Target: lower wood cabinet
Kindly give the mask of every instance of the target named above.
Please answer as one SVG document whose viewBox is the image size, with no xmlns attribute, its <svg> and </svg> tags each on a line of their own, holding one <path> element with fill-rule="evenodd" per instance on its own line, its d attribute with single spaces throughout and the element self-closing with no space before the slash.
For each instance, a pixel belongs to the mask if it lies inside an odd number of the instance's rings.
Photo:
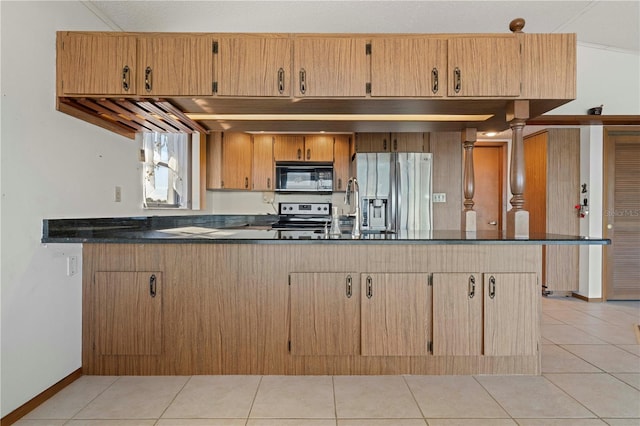
<svg viewBox="0 0 640 426">
<path fill-rule="evenodd" d="M 431 291 L 428 273 L 366 273 L 361 275 L 361 335 L 362 355 L 369 356 L 375 356 L 428 355 L 431 338 Z"/>
<path fill-rule="evenodd" d="M 157 271 L 145 272 L 130 272 L 96 271 L 94 277 L 94 284 L 93 295 L 94 299 L 93 320 L 94 339 L 93 346 L 96 355 L 158 355 L 162 353 L 162 272 Z"/>
<path fill-rule="evenodd" d="M 534 355 L 538 352 L 537 298 L 539 297 L 536 274 L 532 273 L 474 273 L 439 273 L 433 275 L 433 355 L 476 355 L 499 356 Z"/>
</svg>

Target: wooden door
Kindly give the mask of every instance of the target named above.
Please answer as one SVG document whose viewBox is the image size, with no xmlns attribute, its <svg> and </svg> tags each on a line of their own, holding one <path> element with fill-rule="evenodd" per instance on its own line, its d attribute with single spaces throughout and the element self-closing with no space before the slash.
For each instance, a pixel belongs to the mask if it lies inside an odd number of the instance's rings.
<svg viewBox="0 0 640 426">
<path fill-rule="evenodd" d="M 495 356 L 536 355 L 538 350 L 539 332 L 538 318 L 540 297 L 535 273 L 496 273 L 486 272 L 484 278 L 484 355 Z"/>
<path fill-rule="evenodd" d="M 503 219 L 506 207 L 506 143 L 477 143 L 473 151 L 475 188 L 474 193 L 474 209 L 477 215 L 476 224 L 478 231 L 503 231 Z"/>
<path fill-rule="evenodd" d="M 361 351 L 363 356 L 396 356 L 425 355 L 429 354 L 428 345 L 431 340 L 431 288 L 428 284 L 430 275 L 426 273 L 372 273 L 360 275 L 362 304 L 361 309 Z"/>
<path fill-rule="evenodd" d="M 243 133 L 224 133 L 222 139 L 222 189 L 237 189 L 246 190 L 250 189 L 252 165 L 252 152 L 251 135 Z"/>
<path fill-rule="evenodd" d="M 612 244 L 604 247 L 604 297 L 608 300 L 640 299 L 640 238 L 640 128 L 634 127 L 630 128 L 609 127 L 605 129 L 604 146 L 604 192 L 603 237 L 611 239 Z"/>
<path fill-rule="evenodd" d="M 280 36 L 274 35 L 270 37 L 253 37 L 249 36 L 226 38 L 219 39 L 218 55 L 217 94 L 221 96 L 244 96 L 287 97 L 291 95 L 291 42 L 288 36 Z"/>
<path fill-rule="evenodd" d="M 304 143 L 305 153 L 304 157 L 305 161 L 322 162 L 334 162 L 334 140 L 333 136 L 325 135 L 310 135 L 304 137 Z"/>
<path fill-rule="evenodd" d="M 138 45 L 139 60 L 138 81 L 138 94 L 145 96 L 151 95 L 168 96 L 209 96 L 213 94 L 213 58 L 212 45 L 213 41 L 210 36 L 188 35 L 158 35 L 154 36 L 139 37 Z"/>
<path fill-rule="evenodd" d="M 357 273 L 291 273 L 290 277 L 291 283 L 290 287 L 291 319 L 290 327 L 291 333 L 291 355 L 360 355 L 360 290 L 357 280 Z"/>
<path fill-rule="evenodd" d="M 366 97 L 366 85 L 368 81 L 366 43 L 365 38 L 327 37 L 301 37 L 294 40 L 294 96 L 299 97 Z"/>
<path fill-rule="evenodd" d="M 94 340 L 95 353 L 101 355 L 158 355 L 162 353 L 162 272 L 112 272 L 96 271 L 94 277 Z"/>
<path fill-rule="evenodd" d="M 483 340 L 483 288 L 482 273 L 433 273 L 433 355 L 481 355 Z"/>
<path fill-rule="evenodd" d="M 504 37 L 470 37 L 450 38 L 448 42 L 448 96 L 457 97 L 514 97 L 520 95 L 520 45 L 518 40 L 514 35 Z"/>
<path fill-rule="evenodd" d="M 123 35 L 78 33 L 58 33 L 58 65 L 61 76 L 58 89 L 59 93 L 65 95 L 136 95 L 136 37 Z"/>
<path fill-rule="evenodd" d="M 440 97 L 446 95 L 447 61 L 447 40 L 425 37 L 374 38 L 371 42 L 371 96 L 406 97 Z"/>
<path fill-rule="evenodd" d="M 270 135 L 253 135 L 253 150 L 252 173 L 252 190 L 273 191 L 274 189 L 273 183 L 274 179 L 274 167 L 273 154 L 274 136 Z"/>
<path fill-rule="evenodd" d="M 428 145 L 426 150 L 425 147 L 425 133 L 392 133 L 390 137 L 391 143 L 390 147 L 392 152 L 428 152 Z M 426 138 L 428 139 L 428 134 L 426 134 Z"/>
<path fill-rule="evenodd" d="M 300 135 L 276 135 L 274 143 L 274 161 L 304 161 L 304 137 Z"/>
<path fill-rule="evenodd" d="M 356 139 L 356 145 L 355 150 L 360 153 L 377 152 L 389 152 L 391 145 L 389 133 L 357 133 L 355 137 Z"/>
<path fill-rule="evenodd" d="M 335 135 L 334 140 L 334 191 L 346 191 L 347 184 L 350 177 L 351 153 L 351 137 L 348 135 Z"/>
</svg>

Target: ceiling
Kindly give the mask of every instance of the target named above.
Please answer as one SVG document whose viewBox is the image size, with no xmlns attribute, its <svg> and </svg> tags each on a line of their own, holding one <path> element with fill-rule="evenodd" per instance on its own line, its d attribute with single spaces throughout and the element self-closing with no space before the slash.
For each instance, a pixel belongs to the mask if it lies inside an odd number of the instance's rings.
<svg viewBox="0 0 640 426">
<path fill-rule="evenodd" d="M 640 1 L 612 1 L 606 0 L 570 1 L 327 1 L 109 1 L 88 0 L 82 2 L 112 29 L 125 31 L 200 32 L 267 32 L 314 33 L 508 33 L 508 24 L 513 18 L 521 17 L 526 20 L 525 32 L 538 33 L 576 33 L 579 44 L 638 53 L 640 49 Z"/>
</svg>

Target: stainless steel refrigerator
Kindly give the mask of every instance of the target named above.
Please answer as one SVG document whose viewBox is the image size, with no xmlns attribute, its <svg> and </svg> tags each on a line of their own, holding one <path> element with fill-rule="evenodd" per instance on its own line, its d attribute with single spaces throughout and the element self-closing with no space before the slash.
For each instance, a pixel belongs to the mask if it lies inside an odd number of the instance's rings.
<svg viewBox="0 0 640 426">
<path fill-rule="evenodd" d="M 398 232 L 408 230 L 432 230 L 432 153 L 406 153 L 356 153 L 356 175 L 359 185 L 360 196 L 361 226 L 363 231 L 387 231 Z"/>
</svg>

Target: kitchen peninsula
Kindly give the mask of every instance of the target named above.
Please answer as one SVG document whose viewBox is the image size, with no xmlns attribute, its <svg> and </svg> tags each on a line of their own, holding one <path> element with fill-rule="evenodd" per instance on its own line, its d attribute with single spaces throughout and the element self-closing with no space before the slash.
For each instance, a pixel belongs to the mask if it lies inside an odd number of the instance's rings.
<svg viewBox="0 0 640 426">
<path fill-rule="evenodd" d="M 44 220 L 43 243 L 83 243 L 83 373 L 113 375 L 164 374 L 174 375 L 217 374 L 540 374 L 540 278 L 542 263 L 542 244 L 608 244 L 608 240 L 552 235 L 532 235 L 524 239 L 509 238 L 498 232 L 425 231 L 420 233 L 366 234 L 356 240 L 346 231 L 340 239 L 283 239 L 269 226 L 278 218 L 273 215 L 247 216 L 196 216 Z"/>
</svg>

